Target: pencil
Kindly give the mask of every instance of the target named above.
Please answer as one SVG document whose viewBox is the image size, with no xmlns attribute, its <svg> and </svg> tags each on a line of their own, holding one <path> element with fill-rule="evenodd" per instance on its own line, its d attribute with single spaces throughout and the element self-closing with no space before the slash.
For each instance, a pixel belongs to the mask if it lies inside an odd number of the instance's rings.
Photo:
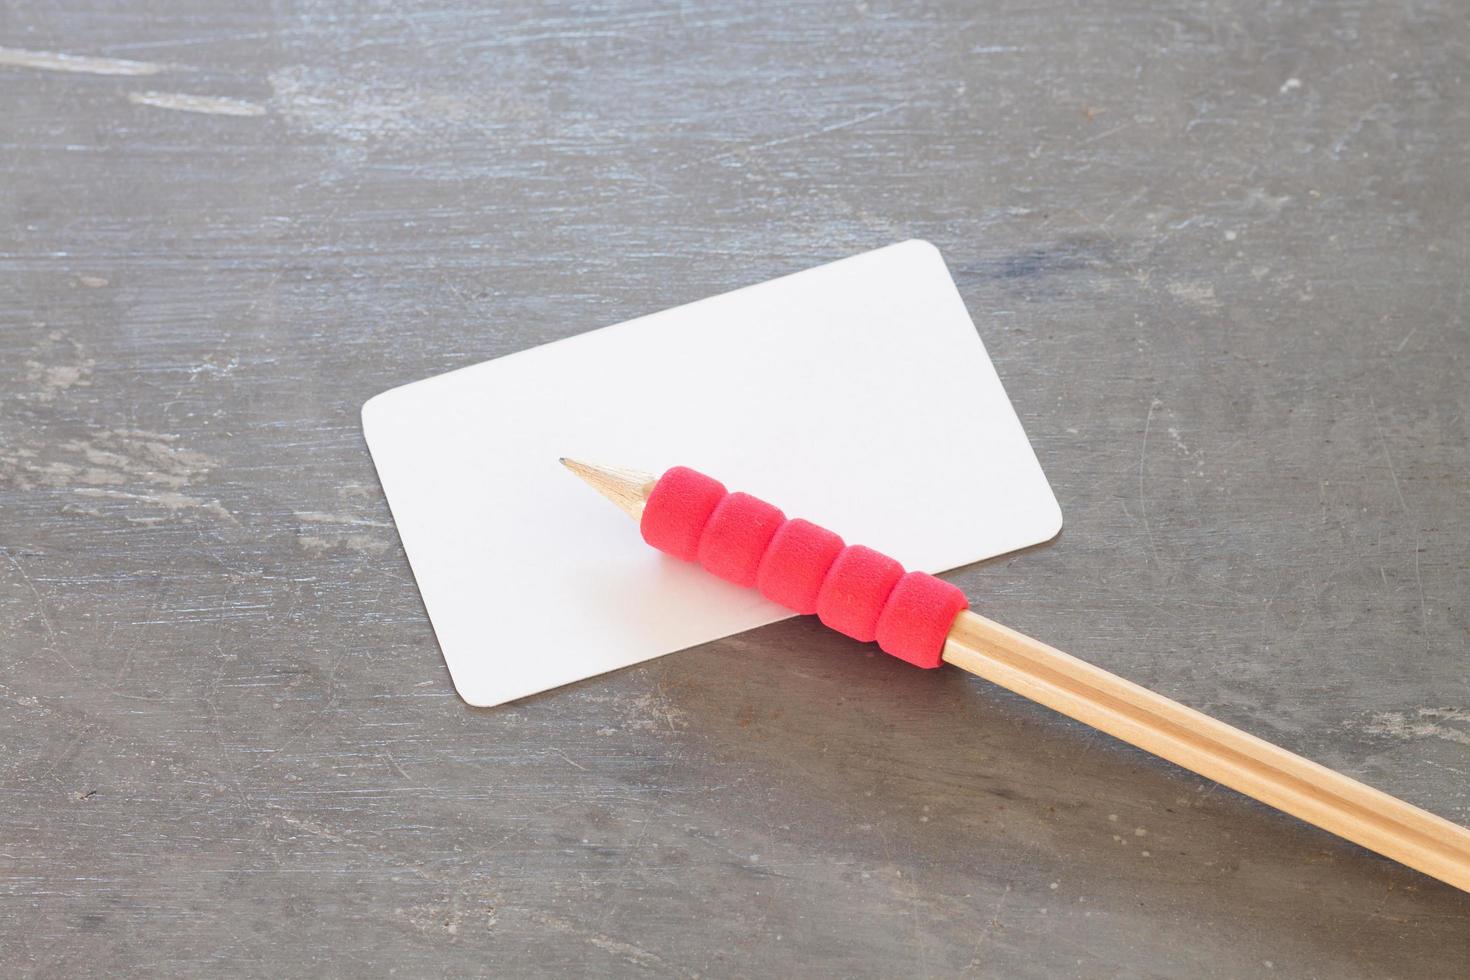
<svg viewBox="0 0 1470 980">
<path fill-rule="evenodd" d="M 942 647 L 934 661 L 920 666 L 953 665 L 1171 762 L 1464 891 L 1470 892 L 1470 830 L 1092 665 L 964 608 L 939 637 Z M 646 539 L 673 553 L 680 549 L 651 539 L 644 513 L 661 479 L 651 474 L 563 459 L 561 463 L 642 525 Z M 732 495 L 745 500 L 745 527 L 765 537 L 759 548 L 768 550 L 775 528 L 760 529 L 764 513 L 784 522 L 779 510 L 741 494 Z M 749 575 L 738 568 L 728 575 L 709 553 L 700 562 L 734 581 Z M 705 509 L 694 534 L 710 520 L 711 509 Z M 841 608 L 832 614 L 820 612 L 824 622 L 841 617 Z M 693 473 L 723 493 L 723 485 Z"/>
</svg>

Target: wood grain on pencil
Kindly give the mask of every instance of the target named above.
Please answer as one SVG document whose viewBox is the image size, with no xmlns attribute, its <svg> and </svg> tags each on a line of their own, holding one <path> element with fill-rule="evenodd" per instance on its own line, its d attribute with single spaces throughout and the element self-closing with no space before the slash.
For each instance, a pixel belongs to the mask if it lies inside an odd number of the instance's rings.
<svg viewBox="0 0 1470 980">
<path fill-rule="evenodd" d="M 1470 831 L 1444 819 L 1085 662 L 968 610 L 959 615 L 945 645 L 945 661 L 1181 766 L 1466 891 L 1470 891 Z"/>
<path fill-rule="evenodd" d="M 943 660 L 1135 746 L 1463 890 L 1470 891 L 1470 830 L 1281 748 L 970 611 L 960 612 L 945 641 Z M 562 463 L 637 521 L 657 480 L 652 474 L 592 465 L 564 459 Z"/>
</svg>

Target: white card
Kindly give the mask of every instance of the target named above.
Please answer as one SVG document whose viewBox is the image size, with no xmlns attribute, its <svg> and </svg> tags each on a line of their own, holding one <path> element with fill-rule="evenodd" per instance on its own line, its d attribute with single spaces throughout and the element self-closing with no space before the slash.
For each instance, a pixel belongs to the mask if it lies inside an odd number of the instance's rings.
<svg viewBox="0 0 1470 980">
<path fill-rule="evenodd" d="M 633 521 L 558 464 L 559 456 L 658 473 L 673 465 L 687 465 L 895 558 L 911 569 L 942 571 L 1048 540 L 1061 529 L 1060 509 L 937 249 L 923 241 L 910 241 L 390 390 L 367 401 L 362 412 L 366 439 L 454 684 L 470 705 L 495 705 L 785 618 L 792 613 L 645 545 Z"/>
</svg>

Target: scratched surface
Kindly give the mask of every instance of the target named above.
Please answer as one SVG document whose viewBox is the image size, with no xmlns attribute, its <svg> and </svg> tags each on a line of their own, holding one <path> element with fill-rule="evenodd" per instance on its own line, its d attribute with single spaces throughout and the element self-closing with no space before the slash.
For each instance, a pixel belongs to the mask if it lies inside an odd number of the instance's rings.
<svg viewBox="0 0 1470 980">
<path fill-rule="evenodd" d="M 360 435 L 357 407 L 378 390 L 908 237 L 932 239 L 945 253 L 1068 515 L 1059 540 L 952 576 L 992 616 L 1460 822 L 1470 822 L 1470 304 L 1470 18 L 1457 2 L 876 3 L 545 4 L 526 14 L 469 2 L 54 2 L 0 8 L 0 961 L 9 975 L 996 977 L 1445 977 L 1470 969 L 1470 898 L 956 673 L 922 674 L 795 620 L 497 710 L 469 710 L 452 693 Z"/>
</svg>

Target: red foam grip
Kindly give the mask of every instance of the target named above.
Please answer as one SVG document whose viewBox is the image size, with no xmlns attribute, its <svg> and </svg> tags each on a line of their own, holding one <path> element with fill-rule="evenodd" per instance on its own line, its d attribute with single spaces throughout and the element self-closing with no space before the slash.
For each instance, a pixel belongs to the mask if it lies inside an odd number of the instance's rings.
<svg viewBox="0 0 1470 980">
<path fill-rule="evenodd" d="M 863 642 L 872 642 L 876 637 L 877 622 L 890 593 L 904 573 L 902 566 L 895 560 L 864 546 L 854 545 L 846 548 L 838 555 L 823 583 L 818 596 L 817 617 L 827 626 Z"/>
<path fill-rule="evenodd" d="M 841 537 L 826 529 L 801 519 L 785 521 L 772 538 L 758 568 L 757 587 L 763 596 L 801 614 L 816 614 L 818 594 L 828 571 L 845 545 Z"/>
<path fill-rule="evenodd" d="M 904 575 L 893 588 L 877 621 L 876 640 L 884 651 L 919 667 L 932 668 L 940 666 L 945 639 L 958 614 L 969 606 L 964 594 L 958 587 L 926 573 L 914 571 Z"/>
<path fill-rule="evenodd" d="M 644 540 L 653 547 L 686 561 L 695 561 L 702 532 L 710 516 L 726 494 L 726 489 L 720 482 L 686 467 L 674 467 L 667 471 L 658 481 L 646 502 L 640 525 Z"/>
<path fill-rule="evenodd" d="M 698 561 L 709 573 L 746 588 L 756 586 L 757 570 L 772 538 L 786 518 L 778 508 L 747 494 L 737 492 L 726 495 L 715 507 L 701 533 L 697 555 Z"/>
<path fill-rule="evenodd" d="M 728 493 L 720 482 L 685 467 L 674 467 L 660 478 L 647 500 L 641 520 L 642 537 L 657 549 L 687 561 L 698 560 L 710 573 L 743 586 L 755 586 L 767 598 L 803 614 L 816 613 L 825 625 L 866 643 L 875 640 L 884 651 L 921 668 L 940 667 L 945 638 L 957 615 L 969 605 L 961 589 L 923 572 L 905 572 L 898 562 L 862 545 L 846 546 L 838 535 L 801 519 L 786 520 L 780 509 L 744 493 Z"/>
</svg>

